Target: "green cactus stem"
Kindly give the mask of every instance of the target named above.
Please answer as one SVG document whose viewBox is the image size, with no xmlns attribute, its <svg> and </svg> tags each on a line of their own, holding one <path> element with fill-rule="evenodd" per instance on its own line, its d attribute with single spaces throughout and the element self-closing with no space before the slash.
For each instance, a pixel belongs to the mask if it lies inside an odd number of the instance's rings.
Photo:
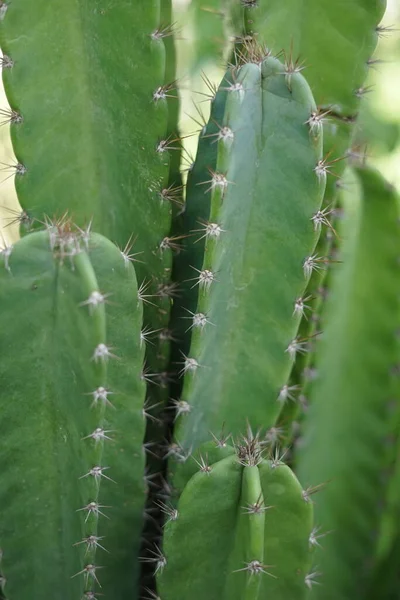
<svg viewBox="0 0 400 600">
<path fill-rule="evenodd" d="M 114 535 L 130 526 L 133 539 L 140 537 L 144 499 L 142 442 L 144 434 L 142 410 L 144 390 L 140 380 L 142 353 L 139 349 L 142 312 L 133 267 L 126 264 L 119 250 L 110 242 L 99 236 L 88 239 L 64 221 L 50 226 L 48 232 L 32 233 L 2 253 L 0 273 L 0 312 L 2 321 L 0 402 L 3 428 L 0 456 L 1 473 L 0 492 L 2 511 L 8 517 L 1 520 L 0 539 L 6 596 L 12 598 L 91 598 L 108 566 L 111 573 L 105 577 L 104 589 L 108 588 L 107 577 L 113 577 L 114 598 L 122 598 L 121 590 L 135 591 L 133 553 L 137 543 L 119 536 L 118 543 L 102 524 L 112 516 Z M 130 573 L 125 573 L 124 584 L 117 579 L 127 555 L 130 559 Z M 112 296 L 118 307 L 107 313 Z M 133 335 L 126 341 L 127 320 Z"/>
<path fill-rule="evenodd" d="M 317 560 L 323 574 L 322 585 L 315 588 L 315 598 L 327 600 L 347 600 L 365 595 L 373 571 L 368 568 L 376 553 L 376 541 L 372 532 L 379 530 L 379 504 L 386 499 L 386 484 L 381 476 L 387 462 L 387 454 L 382 448 L 391 429 L 392 416 L 390 410 L 393 391 L 393 367 L 397 358 L 396 332 L 399 312 L 399 295 L 396 283 L 400 251 L 398 231 L 398 200 L 394 191 L 376 172 L 357 168 L 355 177 L 348 182 L 344 193 L 345 221 L 341 230 L 343 245 L 339 258 L 343 263 L 332 278 L 330 298 L 324 316 L 325 327 L 324 336 L 317 348 L 317 377 L 310 387 L 310 409 L 305 418 L 303 435 L 298 448 L 298 475 L 303 484 L 313 486 L 329 481 L 316 506 L 316 520 L 329 534 L 325 539 Z"/>
<path fill-rule="evenodd" d="M 168 512 L 163 547 L 155 561 L 160 597 L 169 600 L 179 597 L 183 600 L 198 599 L 260 600 L 269 597 L 285 600 L 306 598 L 307 591 L 307 579 L 311 562 L 310 541 L 313 524 L 313 506 L 291 471 L 277 456 L 271 460 L 263 460 L 259 437 L 250 433 L 237 442 L 231 455 L 212 464 L 208 462 L 206 453 L 201 452 L 202 459 L 198 462 L 197 471 L 188 482 L 180 498 L 177 508 Z"/>
<path fill-rule="evenodd" d="M 197 235 L 205 244 L 203 265 L 192 269 L 191 286 L 198 291 L 198 304 L 192 315 L 192 339 L 189 354 L 180 356 L 181 372 L 185 377 L 182 399 L 191 409 L 178 419 L 177 441 L 185 447 L 194 449 L 208 438 L 210 430 L 216 434 L 225 422 L 227 432 L 237 435 L 248 419 L 251 426 L 272 426 L 280 411 L 280 396 L 284 391 L 295 354 L 304 351 L 305 343 L 296 337 L 301 316 L 295 310 L 296 302 L 303 296 L 310 273 L 323 265 L 313 253 L 319 235 L 313 226 L 313 218 L 321 206 L 325 182 L 325 165 L 321 153 L 322 140 L 320 131 L 314 131 L 308 122 L 315 106 L 311 93 L 300 73 L 287 78 L 280 62 L 276 58 L 268 57 L 258 63 L 250 63 L 233 72 L 233 80 L 224 82 L 228 95 L 224 118 L 219 124 L 217 166 L 199 186 L 211 193 L 210 211 Z M 192 200 L 188 194 L 188 208 Z"/>
</svg>

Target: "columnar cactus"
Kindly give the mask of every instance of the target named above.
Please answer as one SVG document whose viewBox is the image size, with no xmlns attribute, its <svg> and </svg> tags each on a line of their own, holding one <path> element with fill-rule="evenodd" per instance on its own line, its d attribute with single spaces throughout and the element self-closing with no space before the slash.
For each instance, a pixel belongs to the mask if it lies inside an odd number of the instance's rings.
<svg viewBox="0 0 400 600">
<path fill-rule="evenodd" d="M 90 597 L 104 566 L 103 588 L 122 598 L 133 592 L 135 574 L 132 568 L 141 532 L 145 490 L 143 477 L 144 461 L 142 446 L 144 427 L 143 407 L 145 388 L 141 375 L 143 356 L 140 341 L 142 309 L 133 268 L 112 243 L 98 235 L 86 236 L 62 221 L 45 232 L 31 233 L 1 257 L 0 284 L 2 331 L 1 342 L 2 417 L 4 426 L 0 457 L 2 475 L 0 488 L 1 506 L 7 518 L 0 521 L 0 537 L 4 554 L 2 564 L 7 582 L 7 594 L 12 598 L 50 597 L 63 598 Z M 132 583 L 121 574 L 128 568 L 132 570 Z M 123 536 L 127 528 L 137 532 L 131 538 Z M 133 333 L 126 337 L 127 327 Z"/>
<path fill-rule="evenodd" d="M 281 600 L 391 600 L 396 597 L 396 565 L 399 559 L 399 455 L 398 339 L 399 295 L 396 283 L 399 197 L 381 176 L 358 162 L 351 143 L 384 8 L 381 0 L 351 0 L 339 10 L 330 0 L 310 0 L 300 9 L 295 0 L 194 0 L 191 14 L 197 34 L 192 67 L 231 57 L 218 87 L 208 81 L 212 112 L 207 122 L 198 110 L 199 148 L 183 187 L 180 169 L 183 145 L 178 129 L 180 82 L 176 80 L 175 26 L 170 0 L 114 2 L 0 0 L 3 81 L 10 106 L 5 112 L 16 157 L 4 170 L 14 178 L 20 206 L 16 217 L 22 239 L 0 250 L 0 416 L 0 599 L 115 600 L 260 600 L 271 597 Z"/>
</svg>

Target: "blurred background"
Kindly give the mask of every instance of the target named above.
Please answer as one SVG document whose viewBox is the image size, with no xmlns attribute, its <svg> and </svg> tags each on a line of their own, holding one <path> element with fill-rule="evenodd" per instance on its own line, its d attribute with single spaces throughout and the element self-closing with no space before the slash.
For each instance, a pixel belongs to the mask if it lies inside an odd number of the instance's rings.
<svg viewBox="0 0 400 600">
<path fill-rule="evenodd" d="M 366 85 L 370 91 L 363 97 L 360 118 L 360 127 L 366 146 L 367 159 L 384 174 L 387 179 L 400 191 L 400 0 L 387 0 L 387 10 L 382 24 L 386 29 L 381 35 Z M 196 67 L 196 42 L 192 24 L 194 11 L 190 0 L 173 0 L 178 64 L 177 68 L 180 85 L 181 109 L 180 124 L 182 136 L 188 136 L 183 141 L 184 148 L 182 166 L 183 173 L 195 157 L 198 133 L 209 115 L 209 102 L 203 102 L 209 93 L 208 85 L 219 84 L 224 74 L 224 63 L 222 59 L 218 65 L 214 61 Z M 7 166 L 16 162 L 11 143 L 8 123 L 2 123 L 0 117 L 0 184 L 0 246 L 12 243 L 19 238 L 18 225 L 15 219 L 19 206 L 14 187 L 14 175 L 10 176 Z M 9 107 L 2 86 L 0 86 L 0 114 Z M 220 44 L 222 40 L 215 37 L 215 43 Z M 228 47 L 223 57 L 230 55 Z"/>
</svg>

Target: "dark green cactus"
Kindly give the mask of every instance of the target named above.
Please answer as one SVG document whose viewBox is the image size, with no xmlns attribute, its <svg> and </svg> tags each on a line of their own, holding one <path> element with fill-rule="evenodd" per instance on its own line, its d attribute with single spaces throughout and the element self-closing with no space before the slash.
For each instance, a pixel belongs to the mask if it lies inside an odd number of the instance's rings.
<svg viewBox="0 0 400 600">
<path fill-rule="evenodd" d="M 264 600 L 398 600 L 400 404 L 399 383 L 398 196 L 382 177 L 365 166 L 364 139 L 386 139 L 386 133 L 359 103 L 369 90 L 365 80 L 379 33 L 391 30 L 379 25 L 386 3 L 379 0 L 351 0 L 339 6 L 329 0 L 287 0 L 193 0 L 189 15 L 195 36 L 187 62 L 189 74 L 202 67 L 210 93 L 211 115 L 197 105 L 198 151 L 186 177 L 181 169 L 186 151 L 178 127 L 181 112 L 179 94 L 191 77 L 178 81 L 175 68 L 185 59 L 174 39 L 184 37 L 169 0 L 114 2 L 0 0 L 0 36 L 4 85 L 9 105 L 0 115 L 9 126 L 15 157 L 4 166 L 5 177 L 13 176 L 20 206 L 6 224 L 19 224 L 22 240 L 0 248 L 0 599 L 115 600 Z M 208 66 L 220 66 L 223 56 L 231 57 L 219 86 L 208 80 Z M 387 150 L 396 145 L 393 127 Z"/>
</svg>

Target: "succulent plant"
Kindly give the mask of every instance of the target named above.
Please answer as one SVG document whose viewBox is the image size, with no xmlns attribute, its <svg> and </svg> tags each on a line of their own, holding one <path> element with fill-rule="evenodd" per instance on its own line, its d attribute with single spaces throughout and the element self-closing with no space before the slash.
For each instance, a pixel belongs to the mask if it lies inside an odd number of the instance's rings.
<svg viewBox="0 0 400 600">
<path fill-rule="evenodd" d="M 340 10 L 329 0 L 308 0 L 307 9 L 296 1 L 254 0 L 194 0 L 192 15 L 197 37 L 191 64 L 193 69 L 231 57 L 217 88 L 203 74 L 210 91 L 211 116 L 200 120 L 198 151 L 185 180 L 180 167 L 184 145 L 179 130 L 179 97 L 174 40 L 177 32 L 169 0 L 138 2 L 13 0 L 0 2 L 3 81 L 10 107 L 1 114 L 9 125 L 16 159 L 4 168 L 14 178 L 20 208 L 10 220 L 19 224 L 21 240 L 0 250 L 0 416 L 0 599 L 9 600 L 151 599 L 156 600 L 306 600 L 398 599 L 400 408 L 398 382 L 400 297 L 396 283 L 398 264 L 398 198 L 394 189 L 362 160 L 351 140 L 359 138 L 358 112 L 386 4 L 380 0 L 349 0 Z"/>
</svg>

